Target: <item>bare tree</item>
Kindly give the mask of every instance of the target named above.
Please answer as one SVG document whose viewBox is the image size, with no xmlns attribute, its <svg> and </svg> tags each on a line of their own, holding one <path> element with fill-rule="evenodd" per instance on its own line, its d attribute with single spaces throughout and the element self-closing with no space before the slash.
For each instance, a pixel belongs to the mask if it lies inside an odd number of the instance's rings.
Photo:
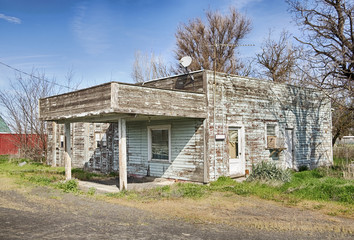
<svg viewBox="0 0 354 240">
<path fill-rule="evenodd" d="M 179 26 L 175 35 L 177 43 L 177 49 L 175 53 L 175 56 L 177 60 L 187 55 L 192 57 L 193 61 L 189 68 L 189 69 L 194 70 L 207 69 L 211 70 L 215 69 L 217 71 L 236 74 L 244 67 L 241 61 L 236 58 L 237 48 L 241 41 L 251 30 L 251 21 L 245 16 L 241 14 L 235 9 L 231 7 L 229 14 L 223 15 L 217 11 L 208 11 L 206 14 L 206 24 L 199 18 L 190 20 L 188 24 L 182 24 Z"/>
<path fill-rule="evenodd" d="M 353 127 L 353 112 L 354 92 L 353 88 L 354 68 L 354 28 L 353 24 L 354 18 L 354 2 L 347 0 L 306 0 L 302 1 L 294 0 L 287 0 L 290 7 L 289 10 L 294 14 L 295 18 L 303 33 L 303 36 L 295 39 L 307 48 L 307 64 L 311 71 L 302 71 L 306 75 L 307 83 L 319 89 L 332 99 L 333 114 L 333 136 L 332 143 L 345 134 L 349 129 Z"/>
<path fill-rule="evenodd" d="M 27 77 L 23 78 L 21 74 L 15 75 L 15 80 L 10 82 L 10 90 L 0 90 L 0 104 L 5 110 L 4 114 L 11 130 L 15 133 L 16 139 L 16 143 L 20 150 L 20 157 L 28 158 L 39 161 L 43 161 L 46 153 L 46 127 L 45 122 L 39 120 L 38 111 L 38 102 L 39 98 L 48 96 L 53 94 L 54 87 L 54 83 L 46 78 L 44 73 L 39 73 L 38 71 L 34 71 Z"/>
<path fill-rule="evenodd" d="M 269 35 L 263 44 L 261 48 L 262 52 L 256 55 L 256 62 L 265 70 L 261 72 L 262 78 L 264 78 L 264 75 L 270 79 L 275 82 L 291 82 L 291 76 L 294 70 L 296 63 L 299 58 L 300 50 L 299 48 L 293 46 L 290 40 L 291 35 L 286 31 L 281 32 L 278 42 L 271 38 L 272 34 L 272 31 L 269 31 Z"/>
<path fill-rule="evenodd" d="M 334 110 L 332 114 L 332 145 L 334 145 L 335 144 L 337 139 L 342 137 L 343 136 L 352 134 L 352 132 L 354 128 L 354 120 L 353 122 L 354 116 L 354 111 L 350 111 L 347 106 L 340 105 L 335 103 L 332 106 Z M 351 103 L 351 108 L 353 108 L 353 103 Z"/>
<path fill-rule="evenodd" d="M 312 56 L 307 57 L 310 65 L 318 70 L 319 82 L 315 80 L 318 78 L 313 79 L 312 83 L 317 87 L 325 90 L 336 91 L 340 91 L 344 94 L 348 94 L 351 99 L 354 94 L 353 88 L 354 70 L 354 29 L 353 25 L 354 17 L 354 2 L 347 0 L 317 0 L 309 1 L 287 0 L 290 7 L 290 11 L 294 13 L 296 19 L 304 34 L 301 38 L 296 38 L 299 42 L 308 47 Z"/>
<path fill-rule="evenodd" d="M 132 72 L 131 75 L 134 81 L 138 83 L 140 82 L 144 82 L 149 80 L 164 77 L 171 75 L 172 70 L 165 64 L 161 56 L 157 56 L 152 52 L 151 54 L 143 53 L 139 51 L 135 51 L 135 59 Z"/>
</svg>

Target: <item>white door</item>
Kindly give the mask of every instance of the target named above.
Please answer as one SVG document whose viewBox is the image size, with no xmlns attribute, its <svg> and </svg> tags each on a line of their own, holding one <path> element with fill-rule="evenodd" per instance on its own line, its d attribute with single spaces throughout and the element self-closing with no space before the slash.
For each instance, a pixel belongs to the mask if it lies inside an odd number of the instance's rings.
<svg viewBox="0 0 354 240">
<path fill-rule="evenodd" d="M 284 155 L 285 167 L 288 168 L 293 168 L 294 154 L 294 150 L 293 133 L 293 129 L 285 129 L 285 146 L 283 147 L 287 148 L 284 150 Z"/>
<path fill-rule="evenodd" d="M 245 162 L 243 148 L 243 135 L 242 128 L 240 127 L 230 127 L 228 133 L 228 138 L 229 160 L 229 173 L 231 177 L 245 176 Z"/>
</svg>

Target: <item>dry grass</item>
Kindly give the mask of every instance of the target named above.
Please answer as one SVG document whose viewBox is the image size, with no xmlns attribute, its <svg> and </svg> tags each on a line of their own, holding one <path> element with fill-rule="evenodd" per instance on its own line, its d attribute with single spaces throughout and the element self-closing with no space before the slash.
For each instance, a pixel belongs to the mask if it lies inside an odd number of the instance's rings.
<svg viewBox="0 0 354 240">
<path fill-rule="evenodd" d="M 272 201 L 262 200 L 256 197 L 246 197 L 233 194 L 215 192 L 207 197 L 199 199 L 190 199 L 158 200 L 143 201 L 112 198 L 103 198 L 108 202 L 120 204 L 127 206 L 134 207 L 154 213 L 163 218 L 179 218 L 190 222 L 204 224 L 220 224 L 220 223 L 232 226 L 254 227 L 264 230 L 291 231 L 305 231 L 315 233 L 329 231 L 350 234 L 354 233 L 353 218 L 354 220 L 353 211 L 350 213 L 337 214 L 348 218 L 343 218 L 336 216 L 331 216 L 327 215 L 328 211 L 340 212 L 340 210 L 348 209 L 338 204 L 326 204 L 319 209 L 315 209 L 318 202 L 305 201 L 295 207 L 286 205 Z"/>
<path fill-rule="evenodd" d="M 354 144 L 336 144 L 333 149 L 334 161 L 334 167 L 338 168 L 342 173 L 343 178 L 346 179 L 354 179 Z"/>
</svg>

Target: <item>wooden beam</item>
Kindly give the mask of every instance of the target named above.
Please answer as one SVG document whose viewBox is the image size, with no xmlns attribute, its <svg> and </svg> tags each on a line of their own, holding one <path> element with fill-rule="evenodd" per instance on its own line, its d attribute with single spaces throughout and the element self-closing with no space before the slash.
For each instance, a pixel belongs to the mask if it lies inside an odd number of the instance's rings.
<svg viewBox="0 0 354 240">
<path fill-rule="evenodd" d="M 65 123 L 65 174 L 66 180 L 70 180 L 72 178 L 71 173 L 71 132 L 70 123 Z"/>
<path fill-rule="evenodd" d="M 119 186 L 120 190 L 127 190 L 127 162 L 126 135 L 126 120 L 122 118 L 119 118 L 118 122 L 119 140 Z"/>
<path fill-rule="evenodd" d="M 58 166 L 57 165 L 56 160 L 56 156 L 57 150 L 56 152 L 57 144 L 57 125 L 54 121 L 52 124 L 53 133 L 52 148 L 52 160 L 51 165 L 54 167 Z"/>
</svg>

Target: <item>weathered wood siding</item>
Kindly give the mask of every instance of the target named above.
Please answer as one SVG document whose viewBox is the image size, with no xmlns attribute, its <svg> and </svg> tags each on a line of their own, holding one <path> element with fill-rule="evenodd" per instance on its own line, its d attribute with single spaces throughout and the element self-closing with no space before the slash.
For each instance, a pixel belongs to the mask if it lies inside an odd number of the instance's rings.
<svg viewBox="0 0 354 240">
<path fill-rule="evenodd" d="M 39 108 L 40 118 L 47 121 L 63 119 L 75 118 L 82 117 L 90 115 L 94 115 L 102 113 L 109 112 L 111 107 L 111 83 L 101 85 L 81 90 L 59 95 L 46 98 L 39 100 Z"/>
<path fill-rule="evenodd" d="M 159 89 L 113 82 L 89 88 L 56 96 L 40 99 L 39 104 L 40 119 L 50 121 L 70 121 L 72 122 L 79 121 L 83 122 L 88 121 L 94 121 L 98 122 L 105 117 L 108 117 L 114 115 L 117 120 L 119 114 L 133 115 L 137 114 L 144 115 L 181 117 L 188 117 L 193 118 L 206 116 L 205 94 L 175 90 Z"/>
<path fill-rule="evenodd" d="M 150 176 L 188 180 L 202 182 L 203 178 L 204 145 L 203 138 L 203 120 L 199 119 L 175 119 L 177 120 L 156 121 L 146 122 L 139 121 L 127 122 L 127 137 L 128 175 L 135 176 Z M 72 126 L 72 138 L 73 152 L 72 163 L 73 167 L 83 167 L 89 170 L 104 173 L 114 172 L 118 171 L 118 128 L 116 123 L 74 123 Z M 157 161 L 148 161 L 148 126 L 153 126 L 156 125 L 171 125 L 171 162 Z M 63 124 L 57 124 L 56 143 L 48 142 L 48 163 L 51 164 L 54 160 L 52 156 L 55 155 L 57 166 L 64 166 L 64 148 L 60 148 L 60 135 L 64 134 L 64 128 Z M 54 141 L 53 125 L 49 124 L 48 132 L 50 141 Z M 98 148 L 96 141 L 96 134 L 102 136 L 101 141 Z M 57 145 L 56 154 L 53 154 L 51 146 Z M 106 144 L 103 144 L 103 140 L 106 140 Z M 106 138 L 102 137 L 105 133 Z"/>
<path fill-rule="evenodd" d="M 144 87 L 140 87 L 129 85 L 125 85 L 116 83 L 112 83 L 112 108 L 113 112 L 132 114 L 137 114 L 161 116 L 186 117 L 196 118 L 197 117 L 206 117 L 205 95 L 200 93 L 194 93 L 172 90 L 159 89 Z"/>
<path fill-rule="evenodd" d="M 181 119 L 179 120 L 140 122 L 132 122 L 127 125 L 128 145 L 128 173 L 145 176 L 147 175 L 151 176 L 187 180 L 202 182 L 203 180 L 203 163 L 204 159 L 203 150 L 203 120 L 199 119 Z M 171 162 L 163 161 L 148 161 L 148 134 L 147 126 L 171 125 Z"/>
<path fill-rule="evenodd" d="M 331 132 L 331 109 L 330 102 L 319 92 L 307 89 L 255 79 L 221 74 L 216 74 L 216 84 L 214 84 L 213 72 L 207 71 L 208 83 L 207 99 L 208 103 L 208 124 L 209 140 L 208 144 L 209 168 L 209 180 L 215 180 L 220 176 L 229 174 L 228 151 L 227 139 L 223 141 L 216 141 L 213 132 L 215 127 L 215 134 L 227 134 L 228 127 L 233 125 L 244 126 L 245 130 L 245 149 L 246 169 L 251 170 L 252 164 L 265 160 L 271 160 L 284 167 L 284 154 L 280 152 L 279 159 L 270 158 L 270 151 L 266 149 L 266 124 L 277 124 L 277 137 L 278 147 L 284 147 L 284 136 L 286 128 L 292 128 L 294 132 L 294 147 L 295 167 L 306 165 L 312 168 L 324 164 L 332 163 Z M 215 100 L 214 97 L 214 87 L 215 85 Z"/>
<path fill-rule="evenodd" d="M 72 154 L 72 166 L 81 168 L 84 167 L 90 170 L 108 173 L 112 170 L 117 169 L 117 165 L 113 161 L 118 161 L 118 157 L 114 154 L 118 152 L 118 148 L 114 144 L 118 144 L 117 137 L 117 131 L 116 124 L 100 123 L 71 123 L 71 130 Z M 61 141 L 64 135 L 64 124 L 50 123 L 52 124 L 48 124 L 48 145 L 47 160 L 50 165 L 64 166 L 64 155 L 65 143 L 62 145 Z M 97 148 L 96 135 L 100 136 L 100 143 Z M 102 140 L 104 135 L 106 135 L 106 144 L 104 145 Z"/>
</svg>

